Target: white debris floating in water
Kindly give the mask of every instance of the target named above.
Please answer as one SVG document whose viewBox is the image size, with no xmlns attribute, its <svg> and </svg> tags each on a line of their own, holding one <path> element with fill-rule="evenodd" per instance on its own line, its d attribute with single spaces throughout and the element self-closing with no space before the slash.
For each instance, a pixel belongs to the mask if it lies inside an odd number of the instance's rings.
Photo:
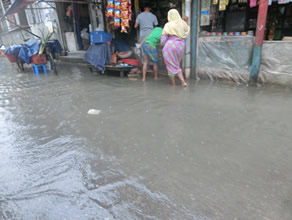
<svg viewBox="0 0 292 220">
<path fill-rule="evenodd" d="M 101 111 L 96 109 L 90 109 L 88 112 L 89 115 L 96 115 L 100 114 Z"/>
</svg>

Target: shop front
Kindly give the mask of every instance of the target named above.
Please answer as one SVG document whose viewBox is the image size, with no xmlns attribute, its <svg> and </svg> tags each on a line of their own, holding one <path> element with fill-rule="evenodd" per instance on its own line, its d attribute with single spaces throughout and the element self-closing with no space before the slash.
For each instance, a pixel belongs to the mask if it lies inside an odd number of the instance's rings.
<svg viewBox="0 0 292 220">
<path fill-rule="evenodd" d="M 108 29 L 108 32 L 111 32 L 115 38 L 122 38 L 126 40 L 129 45 L 134 46 L 134 43 L 139 41 L 138 36 L 139 29 L 134 29 L 136 19 L 138 15 L 144 11 L 144 7 L 145 3 L 151 4 L 151 11 L 157 18 L 159 27 L 163 27 L 167 22 L 167 14 L 169 10 L 174 8 L 178 10 L 182 15 L 182 0 L 177 1 L 173 1 L 161 0 L 163 1 L 155 0 L 128 0 L 126 8 L 123 7 L 123 4 L 115 10 L 115 2 L 119 2 L 123 3 L 123 1 L 109 1 L 105 0 L 107 11 L 106 15 L 107 19 L 106 21 Z"/>
<path fill-rule="evenodd" d="M 86 1 L 58 2 L 56 0 L 56 8 L 58 16 L 60 23 L 60 27 L 62 31 L 63 38 L 65 39 L 65 47 L 67 51 L 74 52 L 80 50 L 86 50 L 89 46 L 89 27 L 92 22 L 90 18 L 90 13 L 89 6 L 91 3 Z"/>
<path fill-rule="evenodd" d="M 259 79 L 262 83 L 269 84 L 276 84 L 292 86 L 292 44 L 292 3 L 286 3 L 289 1 L 281 1 L 287 4 L 278 4 L 281 2 L 275 2 L 269 7 L 265 40 L 263 43 L 261 66 L 259 75 Z"/>
<path fill-rule="evenodd" d="M 112 55 L 112 63 L 117 64 L 122 62 L 125 63 L 137 65 L 142 62 L 141 50 L 137 48 L 137 43 L 141 41 L 139 38 L 139 33 L 140 29 L 135 27 L 137 16 L 144 11 L 144 5 L 146 3 L 151 5 L 151 11 L 157 18 L 159 27 L 163 27 L 167 21 L 167 14 L 170 9 L 175 8 L 181 13 L 183 12 L 182 1 L 150 0 L 151 1 L 139 0 L 105 0 L 102 5 L 105 9 L 104 18 L 104 28 L 96 27 L 91 30 L 91 44 L 95 44 L 97 48 L 99 43 L 104 43 L 109 36 L 110 42 L 109 42 Z M 158 53 L 158 57 L 160 72 L 161 74 L 165 69 L 162 54 L 162 49 L 159 45 L 157 49 Z M 101 11 L 95 16 L 100 16 Z"/>
<path fill-rule="evenodd" d="M 197 70 L 197 76 L 201 78 L 207 78 L 213 80 L 226 80 L 238 83 L 249 83 L 255 38 L 256 33 L 259 7 L 257 1 L 249 0 L 205 0 L 201 2 L 199 22 L 199 26 Z M 271 54 L 272 48 L 279 52 L 276 58 L 286 60 L 286 56 L 292 43 L 288 41 L 292 35 L 291 3 L 288 1 L 269 1 L 269 8 L 267 17 L 263 48 L 262 66 L 265 70 L 260 72 L 259 79 L 263 82 L 268 82 L 268 78 L 274 78 L 266 75 L 274 71 L 268 71 Z M 280 64 L 284 62 L 274 60 L 273 68 L 281 69 Z"/>
</svg>

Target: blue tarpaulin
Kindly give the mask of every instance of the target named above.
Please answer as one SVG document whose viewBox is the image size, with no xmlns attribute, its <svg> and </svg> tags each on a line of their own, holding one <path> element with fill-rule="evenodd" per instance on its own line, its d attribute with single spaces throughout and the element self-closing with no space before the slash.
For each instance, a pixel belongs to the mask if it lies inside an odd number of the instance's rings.
<svg viewBox="0 0 292 220">
<path fill-rule="evenodd" d="M 33 54 L 37 54 L 39 51 L 41 44 L 42 41 L 39 39 L 34 39 L 29 41 L 25 44 L 25 45 L 31 49 L 33 53 Z"/>
<path fill-rule="evenodd" d="M 28 64 L 30 63 L 31 56 L 33 55 L 28 47 L 23 46 L 20 50 L 18 56 L 21 60 Z"/>
<path fill-rule="evenodd" d="M 41 43 L 41 40 L 36 39 L 28 41 L 25 45 L 23 45 L 19 52 L 18 57 L 26 63 L 29 64 L 30 62 L 31 57 L 39 52 L 40 47 Z"/>
<path fill-rule="evenodd" d="M 13 54 L 17 54 L 17 56 L 19 52 L 22 47 L 22 45 L 14 45 L 10 46 L 6 51 L 5 54 L 8 55 Z"/>
<path fill-rule="evenodd" d="M 23 61 L 28 64 L 30 63 L 30 60 L 33 55 L 38 54 L 39 50 L 40 50 L 41 44 L 42 41 L 39 39 L 35 39 L 28 41 L 26 44 L 22 45 L 13 45 L 11 46 L 7 49 L 5 54 L 15 54 Z M 62 48 L 58 40 L 55 40 L 47 42 L 48 47 L 49 46 L 52 53 L 61 53 L 63 49 Z"/>
<path fill-rule="evenodd" d="M 47 42 L 47 46 L 48 45 L 50 49 L 53 54 L 56 53 L 61 54 L 63 50 L 62 46 L 61 45 L 58 40 L 54 40 Z"/>
<path fill-rule="evenodd" d="M 106 64 L 110 64 L 112 59 L 111 54 L 111 50 L 109 45 L 105 43 L 103 44 L 101 44 L 91 45 L 86 52 L 85 56 L 84 57 L 84 61 L 85 61 L 96 67 L 98 70 L 104 72 L 105 66 Z"/>
</svg>

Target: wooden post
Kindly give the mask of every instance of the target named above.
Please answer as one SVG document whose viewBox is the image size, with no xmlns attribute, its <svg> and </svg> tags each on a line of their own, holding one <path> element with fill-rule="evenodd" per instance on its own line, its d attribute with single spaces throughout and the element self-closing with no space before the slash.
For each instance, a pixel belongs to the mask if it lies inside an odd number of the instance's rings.
<svg viewBox="0 0 292 220">
<path fill-rule="evenodd" d="M 250 82 L 254 83 L 257 82 L 259 73 L 261 60 L 262 52 L 262 47 L 265 34 L 266 21 L 268 8 L 268 0 L 260 0 L 257 22 L 256 36 L 255 45 L 253 51 L 252 66 L 250 76 Z"/>
<path fill-rule="evenodd" d="M 193 13 L 192 18 L 193 16 L 192 23 L 192 61 L 191 65 L 192 69 L 192 73 L 193 73 L 195 77 L 196 73 L 196 67 L 197 49 L 197 34 L 198 16 L 198 1 L 200 0 L 192 0 L 193 4 Z"/>
</svg>

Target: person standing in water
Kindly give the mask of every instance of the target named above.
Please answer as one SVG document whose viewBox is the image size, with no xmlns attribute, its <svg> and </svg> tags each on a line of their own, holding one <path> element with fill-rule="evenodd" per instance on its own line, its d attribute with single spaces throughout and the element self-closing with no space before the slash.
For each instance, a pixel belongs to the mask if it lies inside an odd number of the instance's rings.
<svg viewBox="0 0 292 220">
<path fill-rule="evenodd" d="M 144 12 L 140 13 L 137 18 L 136 20 L 135 27 L 137 30 L 139 26 L 140 33 L 139 36 L 139 41 L 137 42 L 141 43 L 145 38 L 145 37 L 149 35 L 155 27 L 156 26 L 158 25 L 158 21 L 156 16 L 152 13 L 151 12 L 151 7 L 152 7 L 151 3 L 145 3 L 144 6 Z M 144 65 L 144 52 L 142 49 L 142 62 Z M 149 60 L 148 65 L 152 65 L 153 64 L 151 60 Z M 151 70 L 149 69 L 147 70 L 151 72 Z"/>
<path fill-rule="evenodd" d="M 156 81 L 158 78 L 158 55 L 157 50 L 156 48 L 158 43 L 160 43 L 160 41 L 162 34 L 163 29 L 159 27 L 156 27 L 149 35 L 145 37 L 143 41 L 140 44 L 140 48 L 141 46 L 144 54 L 143 60 L 144 58 L 143 69 L 143 77 L 142 81 L 145 82 L 146 80 L 146 75 L 149 62 L 150 61 L 152 61 L 153 62 L 154 78 Z"/>
<path fill-rule="evenodd" d="M 181 17 L 179 13 L 176 9 L 171 9 L 168 13 L 168 23 L 164 27 L 162 34 L 161 40 L 161 44 L 164 46 L 162 51 L 167 70 L 173 86 L 175 83 L 175 76 L 177 75 L 181 82 L 182 86 L 186 87 L 187 83 L 185 82 L 182 70 L 180 66 L 185 47 L 185 39 L 189 34 L 190 28 L 186 22 Z"/>
</svg>

